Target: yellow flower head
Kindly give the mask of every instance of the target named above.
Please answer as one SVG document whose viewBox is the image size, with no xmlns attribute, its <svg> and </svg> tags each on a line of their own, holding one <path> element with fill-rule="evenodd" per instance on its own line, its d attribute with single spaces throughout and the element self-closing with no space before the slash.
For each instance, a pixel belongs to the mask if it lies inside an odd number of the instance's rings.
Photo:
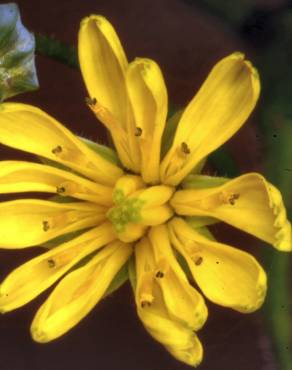
<svg viewBox="0 0 292 370">
<path fill-rule="evenodd" d="M 0 161 L 0 193 L 39 192 L 54 194 L 49 200 L 25 199 L 2 202 L 0 206 L 0 244 L 2 248 L 23 248 L 40 245 L 46 246 L 47 251 L 17 268 L 5 279 L 0 288 L 0 311 L 6 312 L 24 305 L 59 280 L 46 302 L 38 310 L 31 327 L 32 338 L 39 342 L 48 342 L 64 334 L 84 318 L 107 293 L 112 281 L 127 263 L 135 295 L 138 315 L 147 331 L 177 359 L 194 367 L 201 362 L 203 354 L 202 346 L 196 333 L 204 324 L 207 318 L 207 309 L 203 297 L 189 281 L 181 260 L 185 261 L 194 280 L 206 297 L 214 303 L 245 313 L 258 309 L 264 301 L 267 285 L 266 274 L 254 257 L 245 252 L 216 241 L 207 228 L 211 224 L 222 221 L 257 237 L 283 251 L 291 251 L 291 226 L 287 218 L 280 192 L 260 174 L 250 173 L 231 179 L 201 175 L 202 164 L 208 155 L 232 136 L 244 123 L 253 109 L 259 96 L 260 84 L 257 72 L 241 53 L 233 53 L 217 63 L 198 92 L 177 119 L 176 131 L 164 156 L 162 152 L 162 135 L 174 121 L 167 122 L 167 92 L 160 68 L 153 60 L 141 58 L 129 63 L 114 29 L 106 19 L 100 16 L 92 15 L 81 22 L 78 51 L 82 74 L 89 93 L 87 104 L 97 117 L 109 130 L 118 156 L 118 161 L 110 150 L 75 136 L 57 121 L 36 107 L 15 103 L 5 103 L 0 106 L 0 143 L 31 153 L 47 160 L 41 164 L 22 161 Z"/>
</svg>

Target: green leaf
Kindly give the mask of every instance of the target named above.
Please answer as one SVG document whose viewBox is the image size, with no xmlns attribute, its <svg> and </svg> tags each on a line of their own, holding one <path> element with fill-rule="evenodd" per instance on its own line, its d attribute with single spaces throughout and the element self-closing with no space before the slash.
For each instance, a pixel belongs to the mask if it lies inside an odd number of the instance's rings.
<svg viewBox="0 0 292 370">
<path fill-rule="evenodd" d="M 129 279 L 128 272 L 127 262 L 119 271 L 114 278 L 111 283 L 104 295 L 104 298 L 109 295 L 111 294 L 119 288 Z"/>
<path fill-rule="evenodd" d="M 1 101 L 24 92 L 34 90 L 39 87 L 35 66 L 34 56 L 35 46 L 35 40 L 33 34 L 31 33 L 22 25 L 18 8 L 16 4 L 10 3 L 12 4 L 1 4 L 0 7 L 0 99 Z"/>
</svg>

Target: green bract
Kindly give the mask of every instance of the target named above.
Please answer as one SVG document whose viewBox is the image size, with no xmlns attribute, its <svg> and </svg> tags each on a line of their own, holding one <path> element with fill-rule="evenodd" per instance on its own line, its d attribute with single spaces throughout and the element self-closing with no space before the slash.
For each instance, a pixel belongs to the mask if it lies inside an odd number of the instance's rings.
<svg viewBox="0 0 292 370">
<path fill-rule="evenodd" d="M 9 4 L 1 4 L 0 7 L 0 100 L 2 101 L 17 94 L 37 89 L 39 85 L 36 73 L 34 60 L 35 42 L 34 36 L 22 25 L 18 8 L 16 4 L 11 3 Z"/>
</svg>

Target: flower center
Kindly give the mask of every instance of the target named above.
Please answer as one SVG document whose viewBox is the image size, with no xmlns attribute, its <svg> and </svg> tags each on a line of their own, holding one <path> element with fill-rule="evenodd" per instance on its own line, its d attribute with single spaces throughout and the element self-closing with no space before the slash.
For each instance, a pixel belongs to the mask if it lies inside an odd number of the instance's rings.
<svg viewBox="0 0 292 370">
<path fill-rule="evenodd" d="M 169 203 L 169 201 L 175 189 L 168 186 L 160 185 L 147 187 L 141 177 L 133 175 L 125 175 L 118 180 L 113 191 L 113 200 L 114 206 L 108 210 L 107 217 L 111 222 L 117 235 L 117 238 L 124 242 L 131 242 L 140 239 L 146 232 L 148 227 L 161 224 L 165 222 L 173 216 L 173 211 Z"/>
</svg>

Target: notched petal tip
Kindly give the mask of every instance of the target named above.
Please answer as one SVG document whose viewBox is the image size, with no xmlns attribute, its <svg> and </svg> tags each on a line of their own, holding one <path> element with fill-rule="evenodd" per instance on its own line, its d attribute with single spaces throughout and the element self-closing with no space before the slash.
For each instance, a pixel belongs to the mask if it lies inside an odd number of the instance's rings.
<svg viewBox="0 0 292 370">
<path fill-rule="evenodd" d="M 203 359 L 203 347 L 200 341 L 195 333 L 194 332 L 191 339 L 190 337 L 190 342 L 188 347 L 184 348 L 177 348 L 173 347 L 173 348 L 168 347 L 167 349 L 175 358 L 184 363 L 195 368 L 199 366 L 201 363 Z"/>
<path fill-rule="evenodd" d="M 256 102 L 259 96 L 260 90 L 260 78 L 259 74 L 257 70 L 254 66 L 251 61 L 250 61 L 245 58 L 245 54 L 241 52 L 235 52 L 230 55 L 222 59 L 219 63 L 229 62 L 227 61 L 229 60 L 233 60 L 240 64 L 242 64 L 242 69 L 239 69 L 239 73 L 243 73 L 248 75 L 250 76 L 251 90 L 252 95 L 253 93 L 254 102 Z"/>
<path fill-rule="evenodd" d="M 258 266 L 258 277 L 256 282 L 255 283 L 255 291 L 254 296 L 250 301 L 248 304 L 236 307 L 235 308 L 238 312 L 245 313 L 251 313 L 257 311 L 263 304 L 265 300 L 267 291 L 267 276 L 265 272 L 257 262 L 256 259 L 255 261 Z"/>
<path fill-rule="evenodd" d="M 269 205 L 275 217 L 274 223 L 273 225 L 276 230 L 274 237 L 275 241 L 274 240 L 273 246 L 277 249 L 281 251 L 285 251 L 287 252 L 292 250 L 292 244 L 291 225 L 287 218 L 287 215 L 282 196 L 279 190 L 274 186 L 269 183 L 263 178 L 269 201 Z"/>
<path fill-rule="evenodd" d="M 100 15 L 94 14 L 92 14 L 88 16 L 83 18 L 80 23 L 80 27 L 83 27 L 89 25 L 87 24 L 93 21 L 94 22 L 98 25 L 102 25 L 104 23 L 109 23 L 105 17 Z"/>
<path fill-rule="evenodd" d="M 48 336 L 46 335 L 45 331 L 44 331 L 40 328 L 33 325 L 32 325 L 30 330 L 32 339 L 36 342 L 41 343 L 48 343 L 50 340 Z"/>
</svg>

